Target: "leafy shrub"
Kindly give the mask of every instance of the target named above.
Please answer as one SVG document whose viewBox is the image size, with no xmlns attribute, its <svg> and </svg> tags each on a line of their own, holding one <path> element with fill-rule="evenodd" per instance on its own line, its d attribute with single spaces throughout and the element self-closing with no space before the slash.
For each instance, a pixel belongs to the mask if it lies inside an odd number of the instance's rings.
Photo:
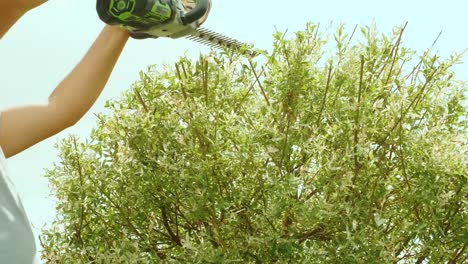
<svg viewBox="0 0 468 264">
<path fill-rule="evenodd" d="M 429 50 L 419 56 L 401 44 L 404 27 L 396 29 L 391 37 L 380 36 L 373 27 L 362 27 L 362 41 L 358 42 L 340 26 L 333 35 L 334 42 L 315 25 L 311 24 L 288 41 L 280 31 L 274 35 L 272 52 L 254 60 L 227 52 L 209 54 L 194 62 L 184 57 L 175 65 L 162 70 L 152 67 L 120 99 L 107 102 L 112 115 L 98 115 L 98 122 L 88 141 L 81 141 L 72 136 L 60 143 L 61 163 L 46 172 L 58 200 L 56 221 L 41 237 L 44 259 L 51 263 L 424 263 L 461 263 L 467 259 L 466 244 L 467 150 L 466 83 L 456 80 L 450 68 L 462 58 L 457 54 L 443 61 Z"/>
</svg>

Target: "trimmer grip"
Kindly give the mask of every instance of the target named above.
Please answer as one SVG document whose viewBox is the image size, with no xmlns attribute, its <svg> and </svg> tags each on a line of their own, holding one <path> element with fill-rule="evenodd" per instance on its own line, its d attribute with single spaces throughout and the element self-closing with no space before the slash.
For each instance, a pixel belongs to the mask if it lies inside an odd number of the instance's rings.
<svg viewBox="0 0 468 264">
<path fill-rule="evenodd" d="M 97 0 L 96 4 L 96 8 L 99 18 L 105 23 L 111 25 L 117 25 L 121 23 L 121 21 L 120 21 L 113 16 L 109 11 L 109 8 L 111 4 L 110 1 L 112 0 Z"/>
<path fill-rule="evenodd" d="M 172 15 L 172 10 L 170 5 L 164 0 L 97 0 L 96 7 L 97 12 L 100 19 L 107 24 L 114 25 L 120 25 L 133 28 L 133 29 L 144 30 L 154 26 L 162 24 L 171 19 Z"/>
<path fill-rule="evenodd" d="M 138 40 L 151 38 L 153 39 L 157 39 L 158 37 L 150 35 L 151 34 L 143 33 L 133 32 L 129 32 L 130 37 L 134 38 L 132 39 L 136 39 Z"/>
<path fill-rule="evenodd" d="M 181 18 L 184 25 L 187 25 L 195 22 L 203 17 L 209 11 L 210 7 L 210 0 L 198 0 L 196 6 Z"/>
</svg>

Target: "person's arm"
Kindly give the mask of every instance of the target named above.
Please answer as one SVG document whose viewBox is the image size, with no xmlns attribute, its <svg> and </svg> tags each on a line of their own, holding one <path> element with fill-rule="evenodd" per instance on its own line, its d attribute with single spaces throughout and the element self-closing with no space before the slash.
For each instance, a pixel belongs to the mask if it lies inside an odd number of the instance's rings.
<svg viewBox="0 0 468 264">
<path fill-rule="evenodd" d="M 46 0 L 0 0 L 0 40 L 4 36 L 7 31 L 27 12 L 32 9 L 48 1 Z"/>
<path fill-rule="evenodd" d="M 52 136 L 78 122 L 81 118 L 92 106 L 102 91 L 129 36 L 126 29 L 112 26 L 106 26 L 101 33 L 86 55 L 70 74 L 62 81 L 49 97 L 48 104 L 22 107 L 6 110 L 0 116 L 0 145 L 7 157 L 11 157 L 43 140 Z"/>
<path fill-rule="evenodd" d="M 0 40 L 4 36 L 7 31 L 19 20 L 24 13 L 20 9 L 7 7 L 6 4 L 0 4 Z"/>
</svg>

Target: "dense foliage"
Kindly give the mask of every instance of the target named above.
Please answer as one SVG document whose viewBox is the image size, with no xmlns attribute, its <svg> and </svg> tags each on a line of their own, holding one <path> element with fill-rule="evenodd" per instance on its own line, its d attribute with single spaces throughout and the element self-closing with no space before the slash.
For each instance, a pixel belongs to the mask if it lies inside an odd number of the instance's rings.
<svg viewBox="0 0 468 264">
<path fill-rule="evenodd" d="M 395 29 L 391 38 L 378 34 L 373 26 L 347 33 L 343 26 L 330 36 L 314 25 L 308 25 L 307 29 L 286 40 L 282 33 L 275 33 L 272 51 L 253 60 L 227 52 L 208 54 L 195 61 L 183 58 L 174 66 L 167 66 L 162 70 L 152 66 L 120 99 L 107 102 L 112 115 L 98 115 L 98 122 L 88 141 L 72 136 L 60 143 L 61 163 L 46 172 L 57 199 L 57 220 L 42 234 L 43 258 L 49 263 L 439 263 L 463 263 L 467 258 L 467 137 L 466 83 L 455 79 L 451 66 L 461 61 L 457 54 L 444 61 L 428 50 L 419 56 L 401 44 L 404 27 Z"/>
</svg>

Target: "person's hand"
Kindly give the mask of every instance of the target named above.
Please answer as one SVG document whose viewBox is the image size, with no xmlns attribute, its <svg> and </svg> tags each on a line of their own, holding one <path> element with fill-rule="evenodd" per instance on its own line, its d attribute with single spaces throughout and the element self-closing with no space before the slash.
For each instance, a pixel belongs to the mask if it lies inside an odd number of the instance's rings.
<svg viewBox="0 0 468 264">
<path fill-rule="evenodd" d="M 150 38 L 157 39 L 158 37 L 152 35 L 144 32 L 135 32 L 129 31 L 129 35 L 134 39 L 146 39 Z M 182 0 L 183 5 L 187 13 L 197 6 L 197 1 L 193 0 Z M 204 16 L 197 21 L 196 22 L 196 26 L 199 27 L 204 23 L 205 23 L 210 12 L 211 8 L 211 0 L 209 0 L 209 6 L 208 10 Z"/>
</svg>

